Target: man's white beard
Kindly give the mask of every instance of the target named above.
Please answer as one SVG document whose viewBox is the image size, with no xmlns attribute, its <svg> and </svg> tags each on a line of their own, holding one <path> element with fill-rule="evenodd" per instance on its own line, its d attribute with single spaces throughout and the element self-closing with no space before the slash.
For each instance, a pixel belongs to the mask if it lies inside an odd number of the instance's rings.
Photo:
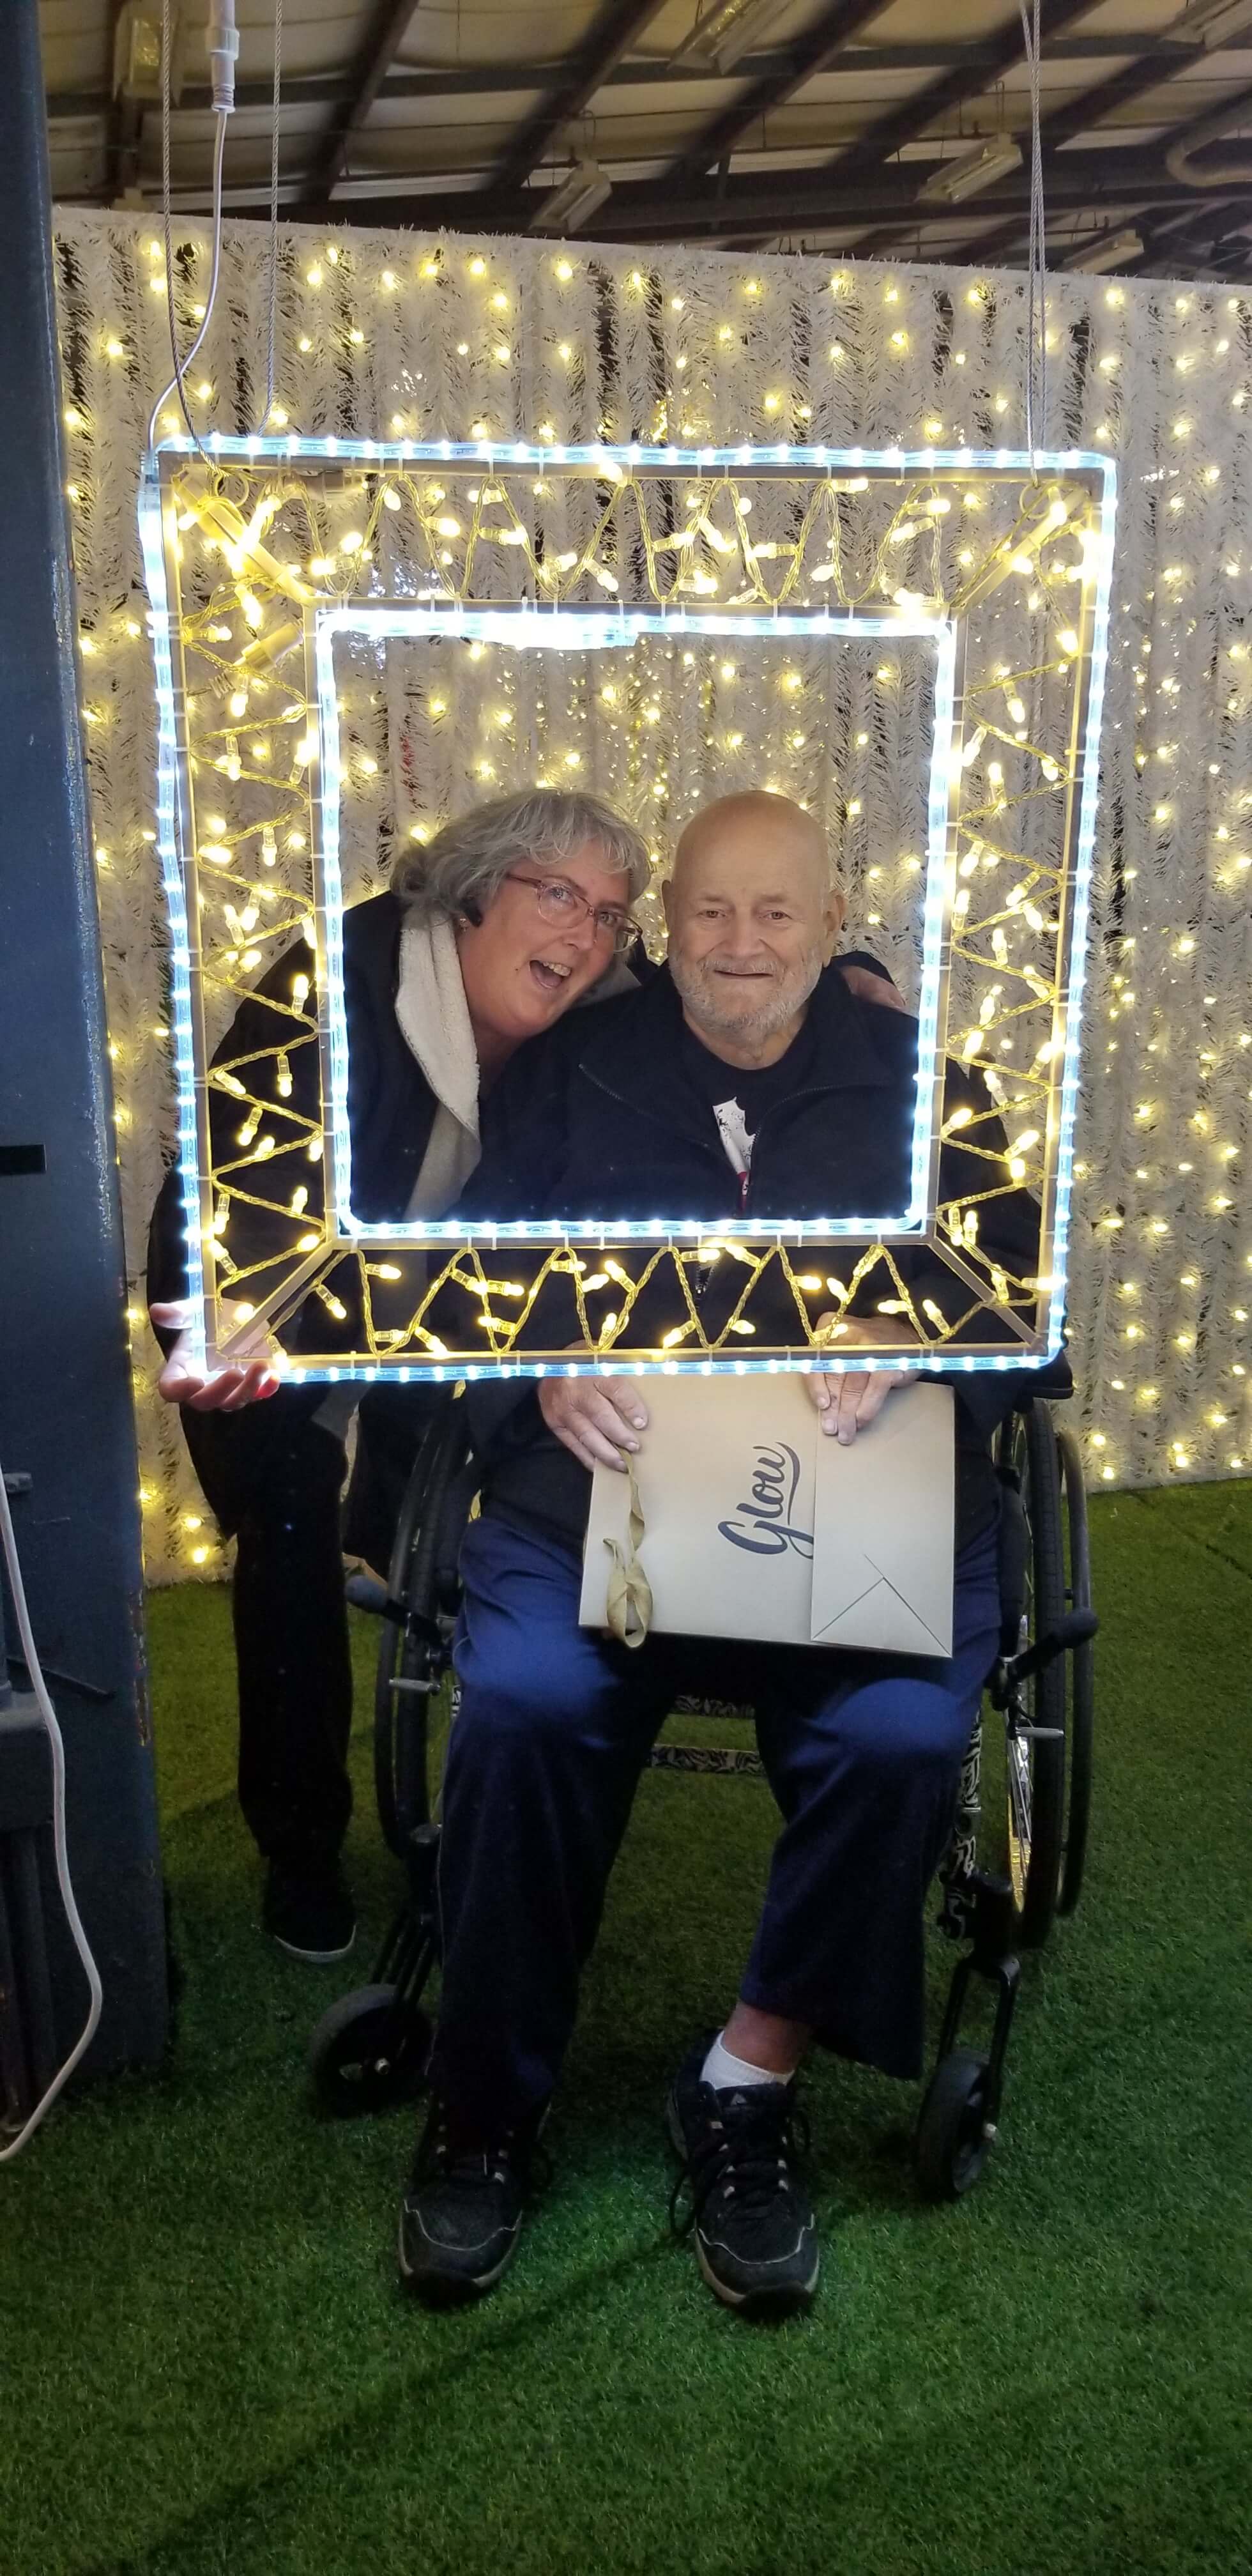
<svg viewBox="0 0 1252 2576">
<path fill-rule="evenodd" d="M 754 999 L 717 972 L 712 959 L 689 964 L 674 950 L 669 955 L 670 974 L 692 1024 L 714 1036 L 724 1036 L 747 1042 L 769 1040 L 800 1013 L 815 987 L 824 965 L 820 949 L 814 947 L 794 969 L 780 975 L 772 969 L 768 982 L 763 974 L 756 989 L 761 999 Z"/>
</svg>

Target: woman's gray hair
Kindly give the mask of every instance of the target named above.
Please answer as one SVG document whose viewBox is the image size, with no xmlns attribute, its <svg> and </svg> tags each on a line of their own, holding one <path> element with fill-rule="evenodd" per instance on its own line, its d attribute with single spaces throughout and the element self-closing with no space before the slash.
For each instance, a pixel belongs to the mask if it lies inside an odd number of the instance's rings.
<svg viewBox="0 0 1252 2576">
<path fill-rule="evenodd" d="M 626 875 L 631 903 L 646 889 L 650 871 L 647 845 L 638 831 L 595 795 L 537 788 L 479 805 L 444 825 L 427 846 L 408 846 L 393 865 L 392 891 L 419 921 L 462 918 L 472 905 L 485 911 L 518 861 L 531 858 L 562 870 L 579 848 L 591 840 L 602 847 L 607 871 Z"/>
</svg>

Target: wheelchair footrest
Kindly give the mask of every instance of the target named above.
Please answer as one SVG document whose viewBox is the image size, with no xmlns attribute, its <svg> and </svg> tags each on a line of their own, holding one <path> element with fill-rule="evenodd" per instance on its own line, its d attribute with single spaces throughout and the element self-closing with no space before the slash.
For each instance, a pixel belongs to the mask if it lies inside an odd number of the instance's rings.
<svg viewBox="0 0 1252 2576">
<path fill-rule="evenodd" d="M 1003 2078 L 1003 2067 L 1021 1973 L 1019 1960 L 1013 1948 L 1016 1926 L 1010 1882 L 976 1870 L 970 1883 L 968 1920 L 972 1946 L 955 1964 L 940 2040 L 939 2057 L 944 2060 L 956 2046 L 971 1973 L 984 1977 L 995 1989 L 994 2027 L 987 2060 L 986 2087 L 986 2115 L 993 2125 L 997 2117 Z"/>
<path fill-rule="evenodd" d="M 973 1964 L 984 1974 L 995 1974 L 1001 1961 L 1015 1950 L 1017 1927 L 1012 1886 L 1009 1879 L 976 1869 L 971 1879 Z"/>
</svg>

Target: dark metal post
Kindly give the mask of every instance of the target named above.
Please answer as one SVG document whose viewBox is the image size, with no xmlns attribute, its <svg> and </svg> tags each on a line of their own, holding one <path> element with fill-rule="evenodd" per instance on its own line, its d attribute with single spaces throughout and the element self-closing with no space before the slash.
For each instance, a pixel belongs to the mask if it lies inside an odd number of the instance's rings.
<svg viewBox="0 0 1252 2576">
<path fill-rule="evenodd" d="M 36 1640 L 52 1684 L 67 1749 L 69 1858 L 79 1903 L 104 1984 L 103 2017 L 89 2064 L 95 2069 L 156 2059 L 164 2043 L 167 2014 L 163 1914 L 143 1642 L 140 1538 L 120 1219 L 97 915 L 77 707 L 74 603 L 64 506 L 47 156 L 36 0 L 5 0 L 0 10 L 0 228 L 7 264 L 0 306 L 0 1459 L 18 1484 L 12 1508 Z M 71 2045 L 85 2014 L 85 1983 L 41 1863 L 57 2048 Z M 18 1670 L 19 1699 L 0 1735 L 0 1831 L 26 1800 L 34 1741 Z M 34 1899 L 26 1864 L 8 1914 L 15 1946 Z"/>
</svg>

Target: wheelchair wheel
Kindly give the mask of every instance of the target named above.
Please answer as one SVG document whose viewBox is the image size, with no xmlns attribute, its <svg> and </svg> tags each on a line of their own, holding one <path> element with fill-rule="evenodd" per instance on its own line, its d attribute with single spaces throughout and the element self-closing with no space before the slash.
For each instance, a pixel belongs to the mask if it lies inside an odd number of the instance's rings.
<svg viewBox="0 0 1252 2576">
<path fill-rule="evenodd" d="M 1021 1685 L 1028 1725 L 1056 1732 L 1037 1736 L 1016 1730 L 1010 1715 L 1006 1731 L 1006 1813 L 1008 1866 L 1017 1917 L 1017 1937 L 1022 1947 L 1040 1947 L 1047 1938 L 1060 1892 L 1065 1819 L 1067 1658 L 1061 1655 Z M 1057 1437 L 1047 1407 L 1037 1402 L 1009 1418 L 1002 1431 L 1002 1459 L 1017 1479 L 1030 1532 L 1018 1650 L 1046 1634 L 1063 1617 L 1066 1606 L 1065 1557 Z"/>
<path fill-rule="evenodd" d="M 1062 1659 L 1068 1675 L 1067 1788 L 1061 1881 L 1056 1910 L 1066 1916 L 1075 1909 L 1082 1883 L 1090 1812 L 1094 1710 L 1094 1645 L 1087 1639 Z M 1072 1432 L 1065 1430 L 1057 1434 L 1064 1505 L 1067 1560 L 1066 1599 L 1069 1608 L 1089 1610 L 1091 1599 L 1086 1493 L 1080 1449 Z"/>
<path fill-rule="evenodd" d="M 916 2161 L 920 2187 L 927 2198 L 939 2202 L 961 2198 L 973 2188 L 981 2174 L 994 2139 L 994 2128 L 987 2118 L 987 2061 L 970 2050 L 957 2048 L 940 2059 L 923 2100 L 916 2137 Z"/>
<path fill-rule="evenodd" d="M 464 1457 L 447 1416 L 433 1426 L 422 1445 L 405 1494 L 389 1569 L 388 1593 L 398 1612 L 383 1613 L 376 1671 L 374 1713 L 374 1762 L 376 1797 L 383 1837 L 392 1851 L 402 1857 L 414 1829 L 430 1819 L 430 1703 L 442 1663 L 435 1564 L 441 1516 L 448 1489 Z"/>
<path fill-rule="evenodd" d="M 395 1985 L 371 1984 L 353 1991 L 330 2007 L 316 2027 L 309 2049 L 309 2071 L 315 2097 L 323 2109 L 337 2116 L 371 2113 L 416 2096 L 420 2089 L 432 2041 L 432 2023 L 415 2004 L 403 2002 Z"/>
</svg>

